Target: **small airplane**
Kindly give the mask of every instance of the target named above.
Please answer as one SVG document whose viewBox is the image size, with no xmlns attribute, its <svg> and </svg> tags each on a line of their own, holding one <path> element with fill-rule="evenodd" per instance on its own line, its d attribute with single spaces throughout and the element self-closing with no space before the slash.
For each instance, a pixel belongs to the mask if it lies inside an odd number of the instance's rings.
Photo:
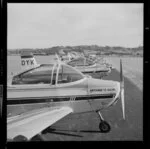
<svg viewBox="0 0 150 149">
<path fill-rule="evenodd" d="M 100 58 L 98 58 L 97 61 L 98 61 L 102 64 L 106 65 L 106 66 L 111 68 L 112 69 L 116 68 L 105 59 L 102 57 Z"/>
<path fill-rule="evenodd" d="M 74 67 L 83 73 L 86 74 L 93 75 L 91 74 L 99 73 L 101 79 L 104 75 L 105 76 L 108 75 L 111 71 L 111 67 L 106 66 L 106 65 L 101 63 L 97 63 L 87 58 L 83 57 L 78 57 L 80 58 L 74 59 L 72 60 L 67 63 L 67 64 L 72 66 L 73 67 Z"/>
<path fill-rule="evenodd" d="M 124 80 L 122 70 L 122 62 L 120 59 L 120 82 L 97 79 L 85 75 L 78 70 L 60 61 L 53 64 L 42 64 L 38 65 L 35 61 L 33 55 L 24 56 L 21 56 L 22 63 L 21 61 L 22 66 L 25 70 L 17 74 L 13 76 L 10 82 L 7 86 L 7 141 L 25 141 L 32 140 L 33 136 L 38 136 L 42 139 L 41 132 L 61 119 L 66 116 L 70 114 L 89 112 L 95 112 L 99 115 L 100 121 L 99 128 L 101 132 L 109 132 L 111 128 L 108 122 L 106 122 L 102 116 L 101 111 L 111 106 L 116 104 L 120 98 L 122 102 L 122 107 L 123 119 L 125 119 L 124 87 Z M 27 68 L 25 69 L 25 65 Z M 31 66 L 31 68 L 28 67 Z"/>
<path fill-rule="evenodd" d="M 83 55 L 77 56 L 77 55 L 76 53 L 76 57 L 73 57 L 69 52 L 68 54 L 62 57 L 61 57 L 56 54 L 55 55 L 56 59 L 66 63 L 67 64 L 73 67 L 74 67 L 80 71 L 85 74 L 92 75 L 92 76 L 97 73 L 98 73 L 100 78 L 101 78 L 108 75 L 111 71 L 112 67 L 109 67 L 111 66 L 105 63 L 97 63 L 96 60 L 97 59 L 93 60 L 89 58 L 84 57 Z"/>
<path fill-rule="evenodd" d="M 74 59 L 76 59 L 80 57 L 84 57 L 83 56 L 82 54 L 79 55 L 78 53 L 74 52 L 69 52 L 65 55 L 61 55 L 61 53 L 59 56 L 57 55 L 61 61 L 65 62 L 66 63 Z"/>
</svg>

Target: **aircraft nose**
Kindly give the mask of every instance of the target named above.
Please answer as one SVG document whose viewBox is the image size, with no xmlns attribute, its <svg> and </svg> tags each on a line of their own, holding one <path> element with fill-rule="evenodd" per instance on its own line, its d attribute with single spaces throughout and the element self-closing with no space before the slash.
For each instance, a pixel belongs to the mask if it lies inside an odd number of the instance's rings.
<svg viewBox="0 0 150 149">
<path fill-rule="evenodd" d="M 104 80 L 102 80 L 90 78 L 90 80 L 88 84 L 89 84 L 90 91 L 96 90 L 95 93 L 100 93 L 99 91 L 101 91 L 101 93 L 110 94 L 109 93 L 115 94 L 115 98 L 119 96 L 120 90 L 120 83 L 116 81 Z"/>
<path fill-rule="evenodd" d="M 95 87 L 118 87 L 119 85 L 117 81 L 104 80 L 96 79 L 91 78 L 89 81 L 89 84 L 92 88 L 92 86 Z"/>
</svg>

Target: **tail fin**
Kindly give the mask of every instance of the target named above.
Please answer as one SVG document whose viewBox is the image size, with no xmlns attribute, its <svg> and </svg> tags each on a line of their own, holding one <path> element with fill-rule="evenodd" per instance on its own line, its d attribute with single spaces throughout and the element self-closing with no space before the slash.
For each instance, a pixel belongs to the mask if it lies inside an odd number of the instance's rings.
<svg viewBox="0 0 150 149">
<path fill-rule="evenodd" d="M 61 62 L 61 58 L 59 57 L 57 53 L 55 53 L 55 61 L 57 62 Z"/>
<path fill-rule="evenodd" d="M 69 60 L 68 60 L 69 62 L 72 58 L 72 57 L 68 51 L 67 57 L 68 55 Z"/>
<path fill-rule="evenodd" d="M 27 53 L 29 54 L 22 54 L 21 57 L 21 66 L 22 70 L 25 70 L 33 68 L 38 66 L 38 65 L 32 53 Z"/>
</svg>

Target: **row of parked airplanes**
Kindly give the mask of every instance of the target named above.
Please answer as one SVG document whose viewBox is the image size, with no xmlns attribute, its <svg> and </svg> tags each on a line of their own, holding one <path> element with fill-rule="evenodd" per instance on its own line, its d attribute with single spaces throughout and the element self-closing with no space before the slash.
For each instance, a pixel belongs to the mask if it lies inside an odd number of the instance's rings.
<svg viewBox="0 0 150 149">
<path fill-rule="evenodd" d="M 72 58 L 68 60 L 64 60 L 56 54 L 56 57 L 54 63 L 40 64 L 37 63 L 33 54 L 21 54 L 21 65 L 22 71 L 12 76 L 8 82 L 7 89 L 7 141 L 25 141 L 32 140 L 33 136 L 37 136 L 42 139 L 41 133 L 43 130 L 57 122 L 57 121 L 70 114 L 78 114 L 86 112 L 95 112 L 98 114 L 100 121 L 99 126 L 100 132 L 109 132 L 111 128 L 108 122 L 106 122 L 102 116 L 101 111 L 111 106 L 116 104 L 119 99 L 121 99 L 122 107 L 123 119 L 125 119 L 124 89 L 124 81 L 122 69 L 122 62 L 120 59 L 120 82 L 111 80 L 103 80 L 101 74 L 108 75 L 113 68 L 111 64 L 105 63 L 101 61 L 101 63 L 96 60 L 92 61 L 90 58 L 80 57 L 76 58 Z M 100 75 L 100 79 L 93 78 L 92 76 L 93 72 Z"/>
</svg>

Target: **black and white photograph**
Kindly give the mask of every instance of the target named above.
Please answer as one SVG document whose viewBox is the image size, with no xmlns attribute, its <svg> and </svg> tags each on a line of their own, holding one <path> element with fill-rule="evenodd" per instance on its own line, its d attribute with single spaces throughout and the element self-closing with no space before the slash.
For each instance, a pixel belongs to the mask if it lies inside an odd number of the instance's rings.
<svg viewBox="0 0 150 149">
<path fill-rule="evenodd" d="M 7 96 L 6 115 L 7 142 L 50 141 L 143 141 L 143 10 L 143 3 L 7 3 Z"/>
</svg>

